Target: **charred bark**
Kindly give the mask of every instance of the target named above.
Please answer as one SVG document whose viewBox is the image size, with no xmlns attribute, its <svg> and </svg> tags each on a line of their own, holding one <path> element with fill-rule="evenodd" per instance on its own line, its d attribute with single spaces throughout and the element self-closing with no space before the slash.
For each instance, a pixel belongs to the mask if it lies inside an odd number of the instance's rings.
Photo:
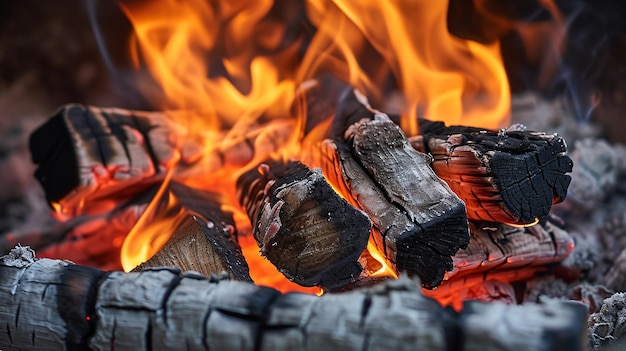
<svg viewBox="0 0 626 351">
<path fill-rule="evenodd" d="M 0 348 L 28 350 L 180 350 L 340 350 L 511 350 L 582 350 L 587 307 L 577 303 L 553 300 L 540 304 L 517 305 L 468 303 L 460 315 L 449 309 L 442 309 L 435 301 L 424 297 L 414 283 L 405 279 L 364 291 L 318 296 L 296 293 L 282 294 L 272 289 L 235 281 L 211 281 L 196 275 L 180 275 L 171 270 L 155 270 L 138 273 L 104 272 L 56 260 L 36 259 L 28 248 L 18 248 L 0 259 L 0 326 Z"/>
<path fill-rule="evenodd" d="M 126 199 L 131 195 L 136 194 L 163 179 L 166 170 L 182 159 L 190 162 L 197 157 L 197 150 L 192 143 L 178 144 L 181 138 L 177 129 L 163 113 L 131 111 L 114 108 L 99 108 L 74 104 L 69 104 L 60 108 L 50 120 L 31 134 L 30 146 L 33 162 L 38 165 L 35 175 L 44 189 L 49 202 L 58 204 L 69 214 L 85 213 L 86 209 L 83 204 L 86 199 L 112 198 L 116 196 Z"/>
<path fill-rule="evenodd" d="M 565 199 L 571 178 L 567 173 L 572 171 L 572 161 L 566 154 L 567 150 L 565 142 L 559 135 L 521 130 L 493 131 L 463 126 L 446 126 L 440 122 L 433 122 L 422 119 L 418 121 L 420 135 L 411 137 L 410 142 L 416 150 L 433 155 L 434 159 L 431 165 L 437 175 L 448 183 L 452 189 L 466 204 L 469 219 L 516 224 L 528 224 L 535 223 L 548 215 L 552 205 Z M 369 106 L 367 99 L 357 91 L 351 91 L 344 94 L 337 106 L 337 110 L 330 133 L 331 138 L 342 138 L 349 126 L 363 119 L 373 119 L 382 113 Z M 400 116 L 389 116 L 398 124 Z"/>
<path fill-rule="evenodd" d="M 311 170 L 299 162 L 268 162 L 242 175 L 237 182 L 238 195 L 241 205 L 245 207 L 253 227 L 253 234 L 261 250 L 261 254 L 268 258 L 287 278 L 304 286 L 318 285 L 331 290 L 340 288 L 356 279 L 363 269 L 357 259 L 366 247 L 369 235 L 370 225 L 366 215 L 353 207 L 335 193 L 318 169 Z"/>
<path fill-rule="evenodd" d="M 552 205 L 564 201 L 571 178 L 567 173 L 572 171 L 573 162 L 566 154 L 566 145 L 563 139 L 557 135 L 520 130 L 494 132 L 470 127 L 446 127 L 441 123 L 422 120 L 420 124 L 421 137 L 414 138 L 412 144 L 419 150 L 434 155 L 433 169 L 466 203 L 469 219 L 518 224 L 530 224 L 547 217 Z"/>
<path fill-rule="evenodd" d="M 425 291 L 425 295 L 436 298 L 440 302 L 449 302 L 460 308 L 458 304 L 466 298 L 473 298 L 471 290 L 487 281 L 515 282 L 527 280 L 535 275 L 539 271 L 544 271 L 548 269 L 547 265 L 560 262 L 569 257 L 574 247 L 574 242 L 571 236 L 550 218 L 530 227 L 516 227 L 498 223 L 470 221 L 470 229 L 471 237 L 469 245 L 465 248 L 458 251 L 453 257 L 453 268 L 448 277 L 437 289 L 430 291 Z"/>
<path fill-rule="evenodd" d="M 310 154 L 312 163 L 322 165 L 330 182 L 367 213 L 374 225 L 374 241 L 378 248 L 398 271 L 406 271 L 412 275 L 418 275 L 426 287 L 434 287 L 442 282 L 445 272 L 452 269 L 452 255 L 470 242 L 464 205 L 445 183 L 437 177 L 429 166 L 430 158 L 412 149 L 400 129 L 382 114 L 372 121 L 366 120 L 355 124 L 348 129 L 345 142 L 328 140 L 322 143 L 321 150 L 313 150 Z"/>
</svg>

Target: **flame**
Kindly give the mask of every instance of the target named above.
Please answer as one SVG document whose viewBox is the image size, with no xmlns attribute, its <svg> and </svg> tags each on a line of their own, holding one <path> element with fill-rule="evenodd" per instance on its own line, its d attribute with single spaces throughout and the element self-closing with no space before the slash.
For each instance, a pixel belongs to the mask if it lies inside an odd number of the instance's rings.
<svg viewBox="0 0 626 351">
<path fill-rule="evenodd" d="M 238 228 L 243 233 L 248 220 L 236 204 L 234 185 L 236 177 L 252 165 L 269 157 L 297 157 L 301 150 L 306 116 L 295 92 L 300 84 L 327 71 L 376 98 L 383 97 L 391 74 L 404 97 L 402 127 L 410 136 L 418 133 L 416 117 L 490 128 L 501 128 L 508 124 L 510 96 L 498 44 L 484 45 L 456 38 L 449 34 L 446 27 L 447 2 L 419 0 L 372 1 L 308 0 L 302 10 L 315 29 L 289 40 L 288 26 L 275 18 L 275 6 L 292 6 L 289 2 L 274 3 L 270 0 L 215 1 L 195 0 L 165 0 L 157 2 L 126 2 L 120 5 L 134 28 L 129 48 L 135 69 L 149 73 L 151 80 L 142 85 L 142 91 L 157 108 L 171 113 L 192 139 L 202 141 L 205 155 L 191 173 L 172 169 L 168 176 L 194 187 L 216 191 L 225 195 L 226 205 L 233 207 Z M 146 259 L 169 238 L 159 234 L 176 225 L 179 205 L 172 201 L 158 212 L 160 198 L 166 196 L 164 187 L 124 242 L 123 259 L 126 271 Z M 284 291 L 303 288 L 293 286 L 265 261 L 258 259 L 258 249 L 250 235 L 242 235 L 240 239 L 244 253 L 250 261 L 251 275 L 258 284 L 274 286 Z M 371 243 L 368 252 L 383 267 L 374 274 L 396 275 Z M 307 135 L 307 142 L 323 137 L 323 132 Z M 253 139 L 254 148 L 250 150 L 241 145 Z M 300 48 L 308 42 L 303 55 Z M 168 214 L 170 218 L 156 218 Z"/>
<path fill-rule="evenodd" d="M 507 79 L 497 44 L 483 45 L 454 37 L 447 32 L 446 13 L 448 5 L 446 1 L 350 1 L 312 0 L 311 4 L 311 18 L 318 21 L 318 31 L 303 63 L 315 68 L 328 65 L 328 61 L 339 62 L 333 71 L 348 72 L 342 75 L 354 86 L 370 93 L 379 94 L 384 81 L 375 81 L 372 74 L 363 73 L 366 63 L 354 54 L 365 53 L 368 45 L 374 48 L 398 82 L 406 101 L 402 128 L 410 135 L 417 134 L 416 116 L 445 121 L 449 124 L 461 124 L 489 128 L 500 128 L 508 125 L 510 98 Z"/>
</svg>

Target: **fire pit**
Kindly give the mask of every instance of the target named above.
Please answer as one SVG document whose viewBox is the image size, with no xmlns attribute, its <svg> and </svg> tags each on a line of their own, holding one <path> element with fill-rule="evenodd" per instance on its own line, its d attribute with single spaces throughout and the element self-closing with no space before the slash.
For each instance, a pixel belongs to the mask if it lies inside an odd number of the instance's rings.
<svg viewBox="0 0 626 351">
<path fill-rule="evenodd" d="M 74 56 L 91 63 L 76 71 L 56 62 L 74 82 L 50 98 L 57 106 L 27 124 L 7 123 L 9 156 L 27 153 L 23 136 L 30 135 L 28 149 L 34 165 L 9 159 L 34 171 L 41 188 L 20 168 L 4 177 L 24 185 L 6 193 L 6 209 L 30 207 L 31 215 L 6 216 L 6 232 L 0 236 L 0 251 L 8 253 L 0 262 L 0 318 L 7 325 L 0 346 L 27 349 L 85 348 L 152 349 L 239 349 L 380 348 L 471 349 L 493 345 L 493 349 L 579 349 L 599 346 L 622 335 L 624 294 L 623 198 L 620 180 L 626 171 L 624 148 L 600 137 L 603 126 L 577 120 L 606 112 L 619 98 L 599 99 L 606 85 L 600 73 L 566 77 L 567 88 L 561 97 L 545 100 L 538 92 L 554 91 L 555 71 L 579 72 L 571 62 L 570 23 L 590 15 L 585 5 L 575 11 L 550 2 L 512 5 L 456 0 L 445 3 L 357 4 L 319 1 L 228 5 L 201 1 L 148 3 L 120 2 L 116 7 L 85 2 L 82 26 L 92 29 L 88 38 L 77 38 Z M 37 100 L 35 72 L 7 78 L 11 88 L 2 97 L 13 102 Z M 517 64 L 512 55 L 517 39 L 524 39 L 526 58 Z M 528 81 L 520 82 L 524 68 L 537 63 L 540 55 L 544 62 Z M 67 27 L 46 14 L 42 23 L 67 34 Z M 543 51 L 537 33 L 548 43 L 561 43 L 561 50 Z M 71 92 L 84 81 L 96 82 L 81 96 Z M 511 97 L 510 91 L 530 87 L 536 91 Z M 3 4 L 18 20 L 22 10 Z M 495 325 L 518 325 L 500 332 Z M 607 50 L 602 57 L 609 61 L 616 54 Z"/>
</svg>

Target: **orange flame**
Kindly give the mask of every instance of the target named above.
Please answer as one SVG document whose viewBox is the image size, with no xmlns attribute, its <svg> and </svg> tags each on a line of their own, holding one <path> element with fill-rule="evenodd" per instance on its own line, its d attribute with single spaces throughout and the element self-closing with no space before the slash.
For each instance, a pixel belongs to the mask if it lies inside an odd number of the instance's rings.
<svg viewBox="0 0 626 351">
<path fill-rule="evenodd" d="M 297 157 L 300 151 L 305 116 L 292 114 L 296 88 L 303 82 L 327 71 L 374 97 L 382 97 L 390 75 L 394 77 L 404 97 L 402 128 L 411 136 L 417 133 L 417 116 L 459 124 L 498 128 L 508 125 L 510 98 L 506 76 L 496 44 L 487 46 L 452 37 L 446 27 L 447 2 L 419 0 L 370 1 L 310 0 L 306 2 L 306 17 L 316 27 L 303 57 L 298 52 L 305 39 L 300 38 L 283 43 L 288 27 L 269 16 L 276 5 L 270 0 L 217 1 L 193 0 L 183 1 L 166 0 L 157 2 L 134 2 L 121 6 L 135 29 L 129 48 L 136 68 L 148 70 L 157 87 L 146 85 L 146 92 L 161 109 L 184 111 L 176 121 L 204 144 L 206 156 L 194 173 L 172 174 L 178 182 L 183 178 L 189 185 L 223 193 L 230 202 L 227 206 L 236 207 L 234 184 L 237 175 L 250 165 L 267 157 Z M 229 150 L 249 138 L 255 140 L 254 154 L 242 164 L 213 166 L 210 154 L 216 150 Z M 262 138 L 274 142 L 275 135 L 266 130 L 288 130 L 288 136 L 279 140 L 277 148 L 264 150 Z M 277 285 L 275 277 L 263 278 L 265 269 L 255 263 L 250 265 L 252 277 Z M 259 252 L 250 236 L 243 235 L 242 245 L 245 253 Z M 147 254 L 127 251 L 124 262 L 138 262 Z M 127 241 L 154 234 L 144 226 L 139 235 L 137 227 Z M 385 267 L 384 259 L 374 250 L 370 250 L 372 255 Z M 124 263 L 127 269 L 135 263 Z"/>
</svg>

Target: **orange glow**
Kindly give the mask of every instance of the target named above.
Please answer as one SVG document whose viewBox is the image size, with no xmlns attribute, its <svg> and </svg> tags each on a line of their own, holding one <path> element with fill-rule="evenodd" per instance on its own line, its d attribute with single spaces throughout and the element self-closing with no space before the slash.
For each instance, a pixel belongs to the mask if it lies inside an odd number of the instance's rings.
<svg viewBox="0 0 626 351">
<path fill-rule="evenodd" d="M 310 16 L 318 26 L 318 32 L 307 53 L 304 63 L 306 70 L 303 78 L 313 77 L 317 70 L 332 65 L 335 73 L 347 80 L 354 86 L 371 94 L 378 94 L 385 81 L 374 81 L 375 75 L 370 72 L 363 72 L 367 63 L 359 55 L 370 44 L 383 58 L 384 62 L 397 80 L 404 95 L 406 103 L 402 128 L 410 135 L 416 135 L 417 129 L 415 117 L 419 115 L 432 120 L 443 120 L 450 124 L 461 124 L 489 128 L 500 128 L 508 126 L 510 98 L 507 79 L 499 52 L 499 44 L 488 46 L 452 37 L 447 30 L 446 21 L 447 1 L 414 1 L 365 1 L 315 0 L 310 2 Z"/>
<path fill-rule="evenodd" d="M 381 267 L 376 271 L 371 274 L 371 276 L 379 278 L 384 277 L 391 277 L 397 280 L 398 276 L 396 271 L 390 267 L 387 261 L 382 253 L 377 249 L 375 244 L 372 239 L 370 239 L 367 246 L 367 250 L 373 259 L 380 263 Z"/>
<path fill-rule="evenodd" d="M 122 266 L 125 272 L 128 272 L 151 257 L 165 245 L 182 219 L 184 213 L 176 198 L 167 193 L 167 187 L 171 179 L 174 167 L 168 173 L 160 188 L 132 229 L 128 234 L 122 245 L 120 256 Z M 164 207 L 162 201 L 166 195 L 166 202 Z"/>
<path fill-rule="evenodd" d="M 188 133 L 189 138 L 201 143 L 205 156 L 190 169 L 171 167 L 163 187 L 123 243 L 122 254 L 124 269 L 129 270 L 148 258 L 164 245 L 178 223 L 182 209 L 164 189 L 170 178 L 193 187 L 219 192 L 224 195 L 226 207 L 232 207 L 240 236 L 240 242 L 255 282 L 285 291 L 302 291 L 321 294 L 320 288 L 304 288 L 288 281 L 261 255 L 251 235 L 249 221 L 237 204 L 234 184 L 238 176 L 252 166 L 270 157 L 286 159 L 298 157 L 304 144 L 313 144 L 323 138 L 331 120 L 323 121 L 305 137 L 303 131 L 307 117 L 301 101 L 295 101 L 297 86 L 328 71 L 374 98 L 384 97 L 383 87 L 392 74 L 404 97 L 402 128 L 410 135 L 418 133 L 416 116 L 458 124 L 492 128 L 505 127 L 508 123 L 510 95 L 497 44 L 487 46 L 452 37 L 445 26 L 447 2 L 419 0 L 375 1 L 310 0 L 306 2 L 306 15 L 316 28 L 304 54 L 299 51 L 304 41 L 301 37 L 281 45 L 287 28 L 271 18 L 272 0 L 215 1 L 197 0 L 164 0 L 156 2 L 131 2 L 120 5 L 134 27 L 129 49 L 136 70 L 148 71 L 152 80 L 142 86 L 144 94 Z M 368 243 L 369 255 L 383 266 L 372 275 L 398 277 L 373 244 Z M 162 207 L 162 198 L 167 197 L 167 206 Z"/>
</svg>

